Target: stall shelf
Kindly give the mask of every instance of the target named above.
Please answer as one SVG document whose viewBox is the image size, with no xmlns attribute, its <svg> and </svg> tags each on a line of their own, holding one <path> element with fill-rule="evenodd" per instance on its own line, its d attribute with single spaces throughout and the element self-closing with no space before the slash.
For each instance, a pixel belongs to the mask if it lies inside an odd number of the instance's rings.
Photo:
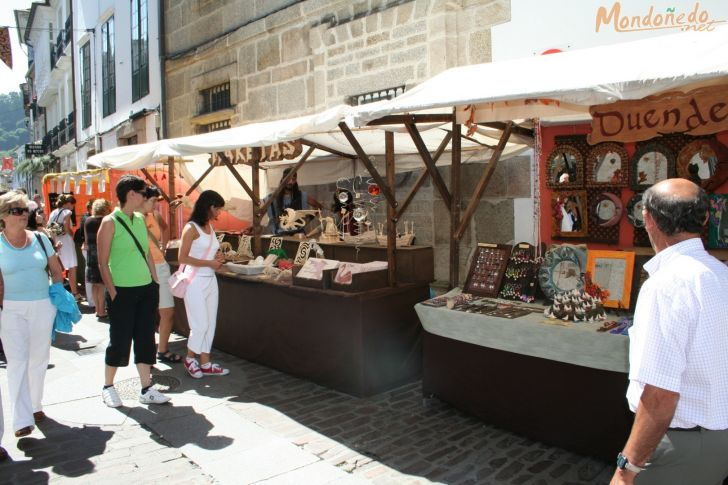
<svg viewBox="0 0 728 485">
<path fill-rule="evenodd" d="M 418 304 L 415 308 L 424 328 L 423 341 L 423 391 L 426 396 L 433 395 L 490 423 L 536 440 L 588 455 L 610 460 L 626 441 L 633 419 L 624 397 L 627 389 L 628 339 L 624 336 L 596 332 L 599 323 L 572 323 L 569 327 L 544 323 L 543 315 L 531 314 L 513 320 L 468 313 Z"/>
<path fill-rule="evenodd" d="M 220 296 L 216 335 L 213 344 L 215 348 L 247 360 L 260 363 L 292 375 L 304 378 L 333 389 L 357 396 L 370 396 L 413 380 L 421 374 L 421 328 L 414 309 L 416 303 L 428 298 L 428 286 L 420 284 L 406 284 L 358 293 L 351 293 L 292 286 L 229 273 L 217 272 Z M 183 301 L 176 298 L 175 330 L 185 335 L 189 332 Z"/>
</svg>

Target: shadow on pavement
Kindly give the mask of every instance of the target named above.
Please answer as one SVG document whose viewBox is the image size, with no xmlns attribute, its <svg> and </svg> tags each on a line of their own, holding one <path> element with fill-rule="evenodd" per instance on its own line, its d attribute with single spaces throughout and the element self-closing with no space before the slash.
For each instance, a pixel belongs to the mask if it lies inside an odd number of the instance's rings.
<svg viewBox="0 0 728 485">
<path fill-rule="evenodd" d="M 173 406 L 171 403 L 148 408 L 136 407 L 129 409 L 127 416 L 147 428 L 151 428 L 154 432 L 150 434 L 152 440 L 178 448 L 187 444 L 193 444 L 203 449 L 210 450 L 221 450 L 231 445 L 234 441 L 231 437 L 219 435 L 210 435 L 213 425 L 205 416 L 197 412 L 190 406 Z M 162 437 L 157 437 L 155 433 Z"/>
<path fill-rule="evenodd" d="M 38 425 L 45 438 L 28 437 L 19 439 L 16 448 L 31 460 L 13 461 L 19 451 L 9 449 L 10 458 L 0 466 L 0 484 L 7 478 L 16 483 L 48 483 L 49 478 L 47 473 L 40 470 L 51 466 L 54 474 L 74 478 L 80 477 L 94 472 L 95 466 L 90 458 L 104 454 L 107 442 L 113 437 L 113 432 L 103 430 L 95 426 L 86 426 L 78 428 L 66 426 L 50 418 Z"/>
<path fill-rule="evenodd" d="M 52 342 L 52 346 L 61 350 L 76 351 L 81 349 L 85 347 L 85 346 L 81 344 L 88 342 L 87 339 L 82 336 L 77 334 L 73 334 L 57 333 L 54 341 Z"/>
</svg>

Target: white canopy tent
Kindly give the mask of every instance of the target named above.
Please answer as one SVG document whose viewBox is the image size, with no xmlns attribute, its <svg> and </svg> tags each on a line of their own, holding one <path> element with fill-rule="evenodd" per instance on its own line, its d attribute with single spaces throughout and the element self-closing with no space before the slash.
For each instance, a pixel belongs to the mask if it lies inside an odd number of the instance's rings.
<svg viewBox="0 0 728 485">
<path fill-rule="evenodd" d="M 640 99 L 650 95 L 677 90 L 686 91 L 710 84 L 728 84 L 728 26 L 714 26 L 712 32 L 688 32 L 605 46 L 505 61 L 452 68 L 437 75 L 394 99 L 356 107 L 348 117 L 352 126 L 363 126 L 370 122 L 391 114 L 412 113 L 435 108 L 458 108 L 458 121 L 462 123 L 472 116 L 474 122 L 502 121 L 539 117 L 543 119 L 589 120 L 589 106 L 631 99 Z M 465 110 L 466 106 L 474 108 L 475 114 Z"/>
</svg>

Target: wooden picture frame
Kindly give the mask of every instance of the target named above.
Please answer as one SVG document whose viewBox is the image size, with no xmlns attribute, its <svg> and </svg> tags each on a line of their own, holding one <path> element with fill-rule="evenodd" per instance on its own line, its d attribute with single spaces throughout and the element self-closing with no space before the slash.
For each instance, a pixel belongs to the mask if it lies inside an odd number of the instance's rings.
<svg viewBox="0 0 728 485">
<path fill-rule="evenodd" d="M 608 142 L 596 145 L 590 152 L 586 160 L 587 179 L 586 183 L 587 187 L 600 186 L 623 187 L 628 186 L 629 159 L 627 153 L 622 145 L 617 143 Z"/>
<path fill-rule="evenodd" d="M 635 257 L 635 253 L 627 251 L 589 250 L 587 256 L 587 270 L 590 274 L 592 282 L 596 283 L 603 290 L 609 291 L 609 298 L 603 303 L 605 307 L 626 309 L 630 307 Z"/>
<path fill-rule="evenodd" d="M 563 191 L 553 192 L 551 204 L 552 212 L 552 237 L 557 238 L 573 238 L 586 237 L 588 234 L 588 206 L 587 193 L 584 189 L 579 191 Z"/>
<path fill-rule="evenodd" d="M 664 144 L 657 142 L 649 142 L 638 147 L 631 161 L 630 174 L 631 186 L 634 191 L 642 191 L 661 181 L 674 177 L 675 171 L 675 155 L 673 151 Z"/>
<path fill-rule="evenodd" d="M 684 146 L 680 151 L 677 158 L 677 175 L 692 181 L 708 190 L 722 184 L 728 177 L 728 161 L 720 156 L 726 154 L 728 150 L 716 140 L 704 138 L 692 141 Z"/>
<path fill-rule="evenodd" d="M 583 158 L 579 150 L 573 146 L 568 144 L 557 144 L 548 157 L 546 162 L 547 186 L 553 189 L 576 189 L 583 188 L 584 184 L 584 177 Z"/>
<path fill-rule="evenodd" d="M 710 200 L 708 230 L 708 248 L 728 248 L 728 194 L 712 194 L 709 196 Z"/>
</svg>

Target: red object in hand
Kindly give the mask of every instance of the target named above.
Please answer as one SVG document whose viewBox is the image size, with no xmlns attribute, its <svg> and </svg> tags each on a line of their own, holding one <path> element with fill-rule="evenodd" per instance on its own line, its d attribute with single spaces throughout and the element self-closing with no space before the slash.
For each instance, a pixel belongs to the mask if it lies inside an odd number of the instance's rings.
<svg viewBox="0 0 728 485">
<path fill-rule="evenodd" d="M 368 187 L 368 193 L 372 196 L 378 196 L 380 193 L 380 188 L 378 184 L 370 184 Z"/>
<path fill-rule="evenodd" d="M 277 265 L 279 269 L 284 270 L 292 269 L 293 265 L 292 261 L 288 260 L 280 260 Z"/>
</svg>

